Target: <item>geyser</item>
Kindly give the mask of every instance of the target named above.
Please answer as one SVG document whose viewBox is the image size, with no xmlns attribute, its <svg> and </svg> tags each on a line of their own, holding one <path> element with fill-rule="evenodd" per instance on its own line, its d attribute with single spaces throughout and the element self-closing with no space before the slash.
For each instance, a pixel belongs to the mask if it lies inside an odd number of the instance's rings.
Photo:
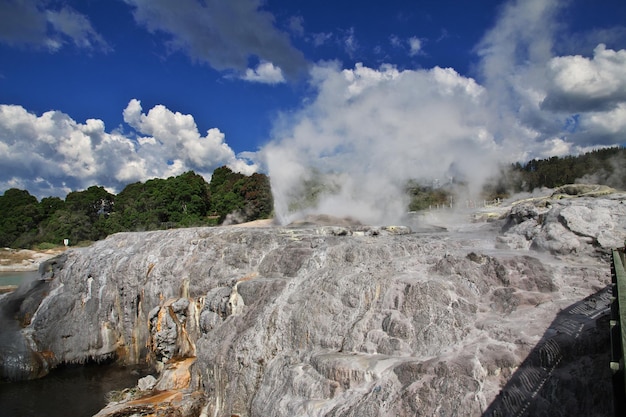
<svg viewBox="0 0 626 417">
<path fill-rule="evenodd" d="M 399 222 L 408 208 L 404 188 L 409 179 L 433 181 L 462 180 L 472 193 L 478 190 L 483 181 L 493 173 L 496 145 L 487 128 L 486 91 L 472 79 L 461 76 L 453 70 L 436 67 L 429 70 L 399 70 L 392 66 L 384 66 L 377 70 L 358 64 L 353 70 L 342 70 L 336 65 L 317 66 L 312 72 L 317 97 L 290 120 L 283 119 L 275 131 L 276 139 L 262 150 L 274 192 L 276 216 L 283 225 L 304 213 L 325 213 L 337 216 L 351 216 L 367 224 L 387 224 Z"/>
</svg>

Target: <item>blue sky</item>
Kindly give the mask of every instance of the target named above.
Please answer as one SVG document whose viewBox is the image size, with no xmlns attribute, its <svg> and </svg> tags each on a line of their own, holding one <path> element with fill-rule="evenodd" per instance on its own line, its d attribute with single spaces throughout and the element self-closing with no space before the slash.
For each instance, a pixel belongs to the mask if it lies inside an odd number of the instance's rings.
<svg viewBox="0 0 626 417">
<path fill-rule="evenodd" d="M 497 161 L 512 161 L 582 152 L 601 146 L 624 144 L 626 135 L 626 2 L 619 0 L 450 1 L 362 1 L 358 2 L 275 0 L 80 0 L 0 0 L 0 192 L 12 187 L 27 189 L 36 196 L 59 195 L 96 184 L 117 192 L 127 183 L 174 175 L 192 169 L 209 179 L 214 168 L 224 165 L 248 174 L 258 170 L 269 173 L 277 191 L 291 195 L 312 168 L 354 180 L 387 176 L 386 190 L 404 179 L 461 176 L 479 182 L 492 173 Z M 349 195 L 360 193 L 346 185 Z"/>
</svg>

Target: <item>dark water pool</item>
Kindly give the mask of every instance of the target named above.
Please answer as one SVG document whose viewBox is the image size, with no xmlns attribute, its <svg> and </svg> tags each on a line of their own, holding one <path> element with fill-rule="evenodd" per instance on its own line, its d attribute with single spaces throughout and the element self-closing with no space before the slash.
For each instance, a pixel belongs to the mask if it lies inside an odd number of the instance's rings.
<svg viewBox="0 0 626 417">
<path fill-rule="evenodd" d="M 93 365 L 65 367 L 54 371 L 44 378 L 32 381 L 12 382 L 0 382 L 0 417 L 91 417 L 106 405 L 105 395 L 111 391 L 135 386 L 139 378 L 146 373 L 115 365 Z"/>
<path fill-rule="evenodd" d="M 100 365 L 96 364 L 90 364 L 83 366 L 67 366 L 53 371 L 44 378 L 30 381 L 8 382 L 0 381 L 0 417 L 91 417 L 106 405 L 106 394 L 114 390 L 119 390 L 135 386 L 139 378 L 146 375 L 149 370 L 138 370 L 113 364 Z M 39 277 L 37 270 L 30 272 L 0 272 L 0 285 L 18 285 Z"/>
</svg>

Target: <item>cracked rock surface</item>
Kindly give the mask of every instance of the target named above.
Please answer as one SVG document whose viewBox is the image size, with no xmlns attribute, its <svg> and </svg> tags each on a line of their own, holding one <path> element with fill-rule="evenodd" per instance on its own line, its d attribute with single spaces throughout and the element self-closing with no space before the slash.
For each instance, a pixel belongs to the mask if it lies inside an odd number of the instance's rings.
<svg viewBox="0 0 626 417">
<path fill-rule="evenodd" d="M 243 228 L 229 227 L 180 229 L 154 232 L 116 234 L 87 248 L 67 251 L 62 260 L 43 267 L 45 290 L 0 298 L 0 306 L 10 313 L 28 310 L 28 320 L 17 330 L 29 353 L 37 356 L 37 373 L 61 364 L 114 357 L 129 364 L 147 360 L 160 364 L 161 375 L 154 385 L 178 412 L 171 415 L 249 416 L 431 416 L 532 415 L 611 415 L 611 397 L 606 289 L 611 277 L 603 250 L 624 244 L 624 197 L 549 200 L 549 204 L 514 206 L 501 221 L 473 224 L 471 228 L 415 234 L 405 227 L 319 226 Z M 0 364 L 5 370 L 20 359 L 4 346 L 0 353 Z"/>
</svg>

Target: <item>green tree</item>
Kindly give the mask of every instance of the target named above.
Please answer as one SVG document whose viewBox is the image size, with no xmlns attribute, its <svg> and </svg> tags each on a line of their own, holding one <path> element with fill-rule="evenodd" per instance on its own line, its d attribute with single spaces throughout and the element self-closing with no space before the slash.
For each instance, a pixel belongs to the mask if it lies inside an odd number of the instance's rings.
<svg viewBox="0 0 626 417">
<path fill-rule="evenodd" d="M 166 179 L 154 179 L 141 183 L 130 184 L 116 196 L 114 213 L 107 221 L 106 228 L 111 231 L 130 230 L 152 230 L 161 228 L 200 225 L 205 223 L 210 204 L 209 191 L 209 186 L 202 176 L 190 171 L 179 176 Z"/>
<path fill-rule="evenodd" d="M 141 231 L 172 227 L 181 227 L 212 224 L 209 214 L 218 213 L 222 222 L 228 213 L 238 212 L 247 220 L 270 217 L 273 207 L 269 179 L 264 174 L 254 174 L 248 177 L 232 171 L 226 167 L 216 169 L 210 184 L 201 176 L 190 171 L 178 176 L 165 179 L 153 179 L 127 185 L 116 197 L 101 186 L 92 186 L 82 191 L 71 191 L 64 200 L 57 197 L 47 197 L 38 202 L 36 197 L 23 190 L 13 189 L 7 190 L 0 198 L 0 246 L 27 247 L 44 242 L 60 244 L 67 238 L 74 244 L 82 241 L 102 239 L 109 234 L 124 231 Z"/>
<path fill-rule="evenodd" d="M 273 210 L 273 199 L 271 191 L 270 179 L 264 174 L 255 173 L 251 175 L 241 187 L 240 191 L 245 202 L 245 211 L 248 217 L 248 220 L 269 218 L 272 214 Z"/>
<path fill-rule="evenodd" d="M 66 211 L 55 218 L 55 221 L 61 221 L 64 226 L 71 225 L 77 229 L 71 233 L 74 233 L 73 241 L 96 240 L 106 237 L 108 233 L 106 229 L 106 218 L 114 211 L 114 206 L 115 196 L 107 191 L 103 186 L 91 186 L 83 191 L 75 191 L 71 192 L 66 196 L 65 203 Z"/>
<path fill-rule="evenodd" d="M 57 211 L 42 225 L 38 240 L 41 242 L 47 242 L 61 245 L 65 239 L 69 239 L 70 244 L 75 244 L 85 241 L 92 241 L 100 239 L 104 237 L 88 216 L 84 212 L 78 211 L 71 211 L 66 209 L 62 209 Z"/>
<path fill-rule="evenodd" d="M 406 187 L 410 200 L 408 209 L 411 211 L 420 211 L 439 206 L 442 207 L 449 205 L 452 194 L 449 190 L 442 188 L 434 188 L 430 186 L 424 186 L 414 181 L 409 181 Z"/>
<path fill-rule="evenodd" d="M 621 147 L 615 147 L 596 150 L 582 155 L 549 158 L 540 160 L 536 159 L 531 160 L 524 164 L 516 163 L 511 165 L 508 170 L 502 170 L 499 177 L 490 181 L 489 188 L 496 182 L 499 186 L 504 185 L 510 192 L 531 191 L 537 188 L 544 187 L 553 188 L 576 182 L 591 182 L 610 186 L 619 189 L 626 189 L 626 177 L 623 173 L 623 168 L 626 164 L 626 149 Z"/>
<path fill-rule="evenodd" d="M 257 173 L 248 176 L 234 172 L 229 168 L 224 166 L 215 170 L 212 176 L 209 187 L 210 191 L 211 212 L 219 217 L 219 223 L 223 222 L 228 214 L 236 213 L 241 221 L 249 221 L 257 219 L 270 217 L 273 210 L 273 201 L 269 179 L 266 175 Z"/>
<path fill-rule="evenodd" d="M 47 219 L 58 210 L 61 210 L 65 208 L 65 201 L 58 197 L 46 197 L 41 200 L 39 204 L 39 208 L 42 218 L 43 219 Z"/>
<path fill-rule="evenodd" d="M 13 188 L 6 191 L 0 198 L 0 246 L 14 246 L 14 242 L 23 234 L 31 235 L 36 228 L 40 218 L 39 205 L 36 197 L 32 196 L 28 191 Z M 27 247 L 26 238 L 23 242 L 18 242 L 20 247 Z"/>
<path fill-rule="evenodd" d="M 211 211 L 215 214 L 219 216 L 219 222 L 222 223 L 228 214 L 240 211 L 244 208 L 244 202 L 243 197 L 239 193 L 242 183 L 238 182 L 246 177 L 242 174 L 233 172 L 230 168 L 224 166 L 216 169 L 213 173 L 209 186 L 210 191 Z"/>
<path fill-rule="evenodd" d="M 65 203 L 69 211 L 83 213 L 90 218 L 93 223 L 102 215 L 107 216 L 113 211 L 115 196 L 107 191 L 104 187 L 98 186 L 92 186 L 83 191 L 75 191 L 71 192 L 66 196 Z"/>
</svg>

